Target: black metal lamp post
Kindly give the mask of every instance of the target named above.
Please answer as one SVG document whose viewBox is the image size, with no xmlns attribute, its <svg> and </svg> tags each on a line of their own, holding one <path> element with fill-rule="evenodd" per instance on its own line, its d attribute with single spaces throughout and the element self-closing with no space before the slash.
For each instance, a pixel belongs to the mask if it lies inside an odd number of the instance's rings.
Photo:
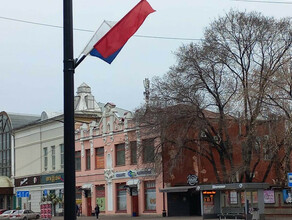
<svg viewBox="0 0 292 220">
<path fill-rule="evenodd" d="M 74 76 L 75 62 L 73 56 L 73 21 L 72 4 L 72 0 L 63 0 L 63 18 L 64 50 L 64 220 L 76 220 L 76 206 L 75 183 L 75 148 L 74 107 Z"/>
</svg>

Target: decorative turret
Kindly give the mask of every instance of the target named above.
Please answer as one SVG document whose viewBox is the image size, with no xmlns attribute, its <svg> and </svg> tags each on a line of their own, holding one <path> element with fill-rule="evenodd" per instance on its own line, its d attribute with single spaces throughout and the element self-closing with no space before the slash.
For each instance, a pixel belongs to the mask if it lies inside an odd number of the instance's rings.
<svg viewBox="0 0 292 220">
<path fill-rule="evenodd" d="M 77 94 L 74 99 L 74 104 L 75 112 L 78 113 L 96 113 L 100 114 L 101 113 L 101 109 L 100 108 L 95 100 L 94 96 L 91 93 L 91 89 L 86 83 L 82 83 L 77 89 Z"/>
</svg>

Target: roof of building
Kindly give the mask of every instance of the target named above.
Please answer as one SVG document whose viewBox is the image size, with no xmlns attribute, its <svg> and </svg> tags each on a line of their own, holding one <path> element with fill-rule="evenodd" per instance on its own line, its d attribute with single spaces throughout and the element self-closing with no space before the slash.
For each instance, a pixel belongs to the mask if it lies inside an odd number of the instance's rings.
<svg viewBox="0 0 292 220">
<path fill-rule="evenodd" d="M 12 127 L 12 129 L 16 129 L 32 123 L 36 122 L 40 120 L 40 116 L 28 114 L 9 113 L 8 113 L 7 113 L 10 119 Z"/>
</svg>

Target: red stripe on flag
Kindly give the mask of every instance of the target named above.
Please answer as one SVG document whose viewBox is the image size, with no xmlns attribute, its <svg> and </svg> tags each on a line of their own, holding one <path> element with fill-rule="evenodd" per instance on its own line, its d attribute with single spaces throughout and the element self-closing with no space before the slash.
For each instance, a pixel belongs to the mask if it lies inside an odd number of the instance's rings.
<svg viewBox="0 0 292 220">
<path fill-rule="evenodd" d="M 141 0 L 138 4 L 121 19 L 113 28 L 96 43 L 94 47 L 102 56 L 106 58 L 121 48 L 128 40 L 139 28 L 149 14 L 155 12 L 155 11 L 146 0 Z"/>
</svg>

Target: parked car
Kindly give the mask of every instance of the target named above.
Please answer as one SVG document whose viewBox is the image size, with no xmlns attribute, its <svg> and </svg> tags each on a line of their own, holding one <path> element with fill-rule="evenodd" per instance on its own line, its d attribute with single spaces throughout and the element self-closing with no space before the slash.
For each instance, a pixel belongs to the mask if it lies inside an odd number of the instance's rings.
<svg viewBox="0 0 292 220">
<path fill-rule="evenodd" d="M 6 209 L 0 209 L 0 214 L 1 214 L 6 211 L 8 210 Z"/>
<path fill-rule="evenodd" d="M 6 211 L 1 214 L 0 215 L 0 220 L 9 220 L 10 215 L 16 210 L 8 210 Z"/>
<path fill-rule="evenodd" d="M 30 210 L 17 210 L 11 214 L 9 218 L 9 220 L 23 220 L 38 219 L 40 218 L 40 214 L 32 211 Z"/>
</svg>

